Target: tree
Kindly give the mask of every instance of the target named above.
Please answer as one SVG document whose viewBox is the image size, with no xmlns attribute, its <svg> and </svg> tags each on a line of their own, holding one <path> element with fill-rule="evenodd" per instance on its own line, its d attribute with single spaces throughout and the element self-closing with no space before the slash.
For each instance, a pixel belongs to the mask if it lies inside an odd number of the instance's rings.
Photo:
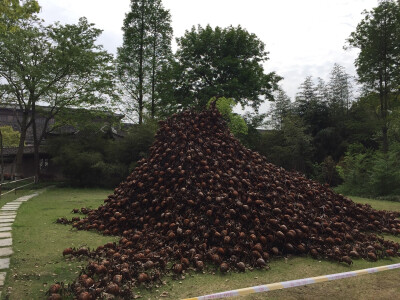
<svg viewBox="0 0 400 300">
<path fill-rule="evenodd" d="M 266 156 L 269 161 L 279 166 L 281 166 L 289 170 L 294 170 L 302 172 L 308 175 L 312 173 L 312 139 L 311 135 L 307 133 L 307 127 L 299 116 L 293 114 L 289 114 L 284 118 L 282 128 L 279 130 L 268 130 L 263 133 L 260 139 L 261 141 L 258 149 L 260 153 Z"/>
<path fill-rule="evenodd" d="M 27 19 L 31 18 L 34 14 L 39 12 L 40 8 L 39 3 L 35 0 L 27 0 L 23 1 L 15 0 L 0 0 L 0 33 L 12 32 L 18 29 L 18 22 L 23 19 Z"/>
<path fill-rule="evenodd" d="M 183 92 L 177 88 L 180 87 L 180 82 L 185 79 L 180 71 L 180 67 L 177 61 L 172 58 L 167 63 L 163 65 L 159 74 L 159 81 L 157 85 L 157 93 L 159 96 L 158 106 L 161 108 L 157 112 L 157 116 L 162 119 L 162 118 L 166 118 L 175 113 L 183 108 L 182 102 L 180 98 Z"/>
<path fill-rule="evenodd" d="M 390 115 L 390 125 L 388 129 L 388 134 L 389 140 L 391 143 L 395 143 L 400 144 L 400 107 L 398 106 L 393 109 L 393 110 Z"/>
<path fill-rule="evenodd" d="M 308 76 L 303 83 L 299 86 L 299 91 L 296 95 L 296 99 L 294 105 L 294 109 L 295 113 L 299 115 L 303 120 L 307 126 L 310 134 L 314 137 L 321 129 L 329 126 L 328 108 L 325 101 L 320 97 L 325 93 L 325 85 L 320 79 L 318 86 L 315 86 L 312 76 Z M 322 91 L 318 90 L 322 86 Z"/>
<path fill-rule="evenodd" d="M 264 128 L 266 124 L 265 120 L 268 114 L 264 113 L 262 114 L 248 111 L 244 115 L 240 116 L 244 119 L 247 127 L 247 135 L 240 135 L 239 138 L 240 141 L 244 146 L 260 153 L 262 153 L 261 136 L 262 136 L 260 128 Z"/>
<path fill-rule="evenodd" d="M 6 147 L 14 147 L 18 146 L 20 135 L 20 133 L 12 128 L 11 126 L 0 126 L 0 131 L 2 135 L 3 139 L 3 146 Z"/>
<path fill-rule="evenodd" d="M 16 147 L 18 144 L 20 135 L 18 131 L 14 131 L 12 127 L 10 126 L 1 126 L 0 129 L 0 157 L 1 173 L 1 177 L 0 182 L 4 182 L 4 167 L 3 148 L 6 147 Z"/>
<path fill-rule="evenodd" d="M 18 24 L 20 29 L 12 34 L 0 34 L 0 76 L 7 82 L 0 86 L 8 102 L 17 106 L 22 113 L 22 118 L 18 120 L 21 134 L 16 161 L 16 173 L 20 176 L 24 143 L 28 127 L 32 125 L 34 142 L 36 175 L 39 175 L 39 145 L 48 132 L 49 122 L 62 110 L 68 107 L 75 107 L 83 105 L 99 105 L 105 101 L 115 100 L 113 77 L 111 71 L 113 67 L 112 56 L 103 50 L 101 46 L 95 45 L 95 41 L 102 31 L 95 28 L 85 18 L 81 18 L 78 24 L 64 25 L 57 24 L 44 26 L 41 20 L 34 18 L 30 20 L 24 20 Z M 38 103 L 46 104 L 46 108 L 39 111 L 37 107 Z M 37 120 L 38 113 L 43 121 L 38 127 Z"/>
<path fill-rule="evenodd" d="M 209 99 L 215 96 L 220 97 L 232 98 L 243 106 L 250 106 L 257 111 L 263 100 L 273 100 L 273 91 L 277 89 L 277 83 L 281 78 L 273 72 L 264 74 L 263 64 L 268 58 L 264 43 L 255 35 L 240 27 L 212 28 L 208 25 L 204 28 L 199 25 L 196 30 L 194 26 L 190 31 L 186 31 L 184 36 L 177 39 L 178 47 L 176 54 L 177 61 L 175 75 L 179 77 L 173 79 L 175 86 L 175 97 L 180 99 L 182 108 L 190 107 L 203 108 Z"/>
<path fill-rule="evenodd" d="M 172 35 L 173 33 L 171 25 L 171 19 L 169 11 L 164 9 L 160 0 L 154 2 L 154 8 L 150 17 L 151 31 L 151 91 L 150 116 L 154 119 L 156 115 L 156 105 L 162 96 L 162 93 L 156 93 L 160 91 L 158 86 L 160 81 L 162 81 L 163 66 L 167 65 L 172 55 L 171 46 Z"/>
<path fill-rule="evenodd" d="M 325 102 L 328 100 L 329 96 L 329 92 L 328 87 L 324 80 L 322 78 L 318 77 L 317 80 L 316 93 L 315 97 L 316 97 L 319 102 Z"/>
<path fill-rule="evenodd" d="M 349 136 L 349 123 L 351 122 L 349 113 L 353 95 L 352 92 L 353 89 L 350 75 L 346 73 L 345 68 L 335 63 L 330 73 L 330 78 L 326 86 L 327 92 L 325 101 L 328 111 L 328 115 L 329 127 L 326 128 L 318 134 L 319 145 L 315 144 L 317 149 L 325 149 L 320 158 L 324 160 L 323 164 L 330 160 L 329 156 L 337 161 L 345 153 L 348 142 L 347 140 Z"/>
<path fill-rule="evenodd" d="M 286 116 L 290 113 L 292 104 L 290 99 L 282 88 L 279 88 L 276 94 L 274 102 L 272 102 L 268 114 L 271 119 L 270 119 L 269 123 L 274 129 L 281 130 L 283 126 L 283 121 Z"/>
<path fill-rule="evenodd" d="M 0 0 L 0 35 L 12 33 L 18 29 L 17 23 L 21 20 L 31 18 L 34 14 L 39 12 L 40 8 L 36 0 L 27 0 L 22 2 L 21 4 L 19 0 Z M 1 167 L 1 183 L 4 179 L 4 173 L 3 150 L 3 135 L 1 129 L 0 131 Z M 4 93 L 0 89 L 0 96 L 3 97 Z M 1 76 L 0 78 L 0 85 L 1 83 Z"/>
<path fill-rule="evenodd" d="M 111 165 L 109 158 L 110 154 L 109 150 L 115 147 L 114 142 L 103 129 L 104 122 L 93 122 L 93 117 L 91 112 L 80 112 L 88 118 L 76 125 L 77 132 L 73 135 L 60 135 L 51 139 L 46 146 L 53 158 L 53 162 L 60 168 L 65 178 L 68 179 L 70 184 L 74 186 L 84 187 L 93 186 L 101 186 L 108 179 L 109 187 L 118 183 L 122 178 L 120 176 L 127 176 L 126 166 L 122 166 L 114 161 Z M 105 166 L 110 167 L 106 170 Z"/>
<path fill-rule="evenodd" d="M 239 115 L 233 112 L 233 109 L 237 104 L 235 100 L 230 98 L 226 98 L 222 97 L 217 99 L 214 97 L 209 100 L 207 107 L 210 107 L 211 103 L 215 102 L 216 107 L 228 124 L 228 126 L 232 134 L 236 136 L 247 135 L 248 129 L 245 120 Z"/>
<path fill-rule="evenodd" d="M 364 83 L 367 90 L 379 94 L 382 138 L 382 150 L 386 153 L 389 147 L 387 134 L 388 128 L 387 120 L 390 94 L 399 92 L 400 82 L 400 50 L 399 46 L 400 42 L 400 4 L 392 0 L 382 0 L 378 6 L 370 11 L 363 11 L 364 19 L 358 24 L 356 29 L 347 40 L 348 46 L 360 49 L 360 52 L 355 62 L 360 83 Z"/>
<path fill-rule="evenodd" d="M 149 105 L 152 118 L 156 116 L 156 104 L 160 97 L 158 93 L 158 85 L 161 79 L 161 72 L 163 65 L 167 62 L 171 55 L 171 46 L 172 34 L 171 19 L 169 11 L 164 9 L 160 0 L 131 0 L 131 11 L 125 15 L 123 28 L 124 34 L 122 47 L 118 48 L 117 63 L 118 74 L 121 82 L 130 99 L 128 106 L 128 112 L 138 112 L 139 124 L 143 123 L 143 115 L 146 102 L 149 98 Z"/>
<path fill-rule="evenodd" d="M 46 148 L 52 156 L 52 160 L 62 172 L 71 185 L 78 186 L 98 186 L 110 188 L 115 186 L 127 177 L 136 165 L 137 162 L 148 154 L 150 147 L 154 140 L 154 136 L 157 129 L 156 122 L 151 122 L 144 124 L 131 126 L 124 131 L 124 138 L 116 138 L 111 134 L 113 121 L 112 116 L 98 115 L 96 111 L 80 110 L 66 112 L 66 117 L 74 121 L 75 134 L 58 135 L 48 140 L 46 144 Z"/>
<path fill-rule="evenodd" d="M 314 84 L 312 76 L 307 76 L 303 83 L 299 86 L 299 91 L 296 95 L 295 104 L 297 112 L 301 115 L 303 115 L 307 112 L 308 108 L 312 103 L 317 101 L 317 95 L 316 90 L 317 90 Z"/>
<path fill-rule="evenodd" d="M 307 132 L 307 126 L 300 117 L 293 116 L 287 116 L 284 121 L 284 125 L 282 130 L 284 139 L 284 144 L 288 155 L 287 158 L 287 168 L 297 170 L 306 174 L 310 174 L 312 170 L 311 157 L 312 159 L 312 138 Z"/>
<path fill-rule="evenodd" d="M 320 78 L 318 85 L 315 85 L 311 76 L 308 76 L 301 85 L 297 94 L 295 104 L 294 113 L 300 117 L 306 126 L 306 132 L 311 135 L 313 147 L 315 149 L 313 161 L 322 162 L 329 154 L 336 159 L 338 155 L 337 150 L 341 143 L 339 140 L 339 136 L 335 126 L 331 121 L 329 108 L 327 104 L 327 89 L 325 84 Z"/>
<path fill-rule="evenodd" d="M 347 115 L 352 102 L 353 92 L 353 88 L 351 80 L 351 76 L 346 72 L 344 67 L 339 65 L 335 63 L 333 68 L 330 74 L 330 80 L 328 84 L 328 99 L 330 108 L 335 112 L 339 113 L 341 115 Z"/>
</svg>

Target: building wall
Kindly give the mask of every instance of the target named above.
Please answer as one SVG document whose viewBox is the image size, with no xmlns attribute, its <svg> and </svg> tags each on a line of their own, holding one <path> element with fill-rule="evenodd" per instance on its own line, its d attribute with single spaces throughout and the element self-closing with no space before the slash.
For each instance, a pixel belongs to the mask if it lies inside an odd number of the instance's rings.
<svg viewBox="0 0 400 300">
<path fill-rule="evenodd" d="M 15 130 L 20 132 L 20 126 L 18 121 L 22 119 L 22 114 L 20 111 L 10 107 L 0 106 L 0 126 L 11 126 Z M 29 153 L 24 153 L 23 162 L 23 177 L 29 177 L 34 176 L 35 172 L 33 164 L 34 164 L 34 160 L 32 151 L 28 151 L 27 148 L 32 148 L 33 142 L 33 137 L 32 126 L 30 126 L 27 131 L 27 134 L 25 142 L 26 147 L 23 149 Z M 16 148 L 13 153 L 5 157 L 4 174 L 14 174 L 15 166 L 14 162 L 15 158 Z M 47 174 L 47 177 L 59 177 L 58 171 L 54 167 L 43 170 L 44 174 Z M 36 121 L 38 133 L 39 135 L 43 129 L 45 121 L 45 118 L 39 116 Z M 49 126 L 55 122 L 52 119 L 49 123 Z M 45 158 L 49 155 L 44 154 Z M 55 174 L 51 174 L 52 170 Z"/>
<path fill-rule="evenodd" d="M 20 126 L 18 121 L 22 121 L 22 114 L 23 113 L 18 110 L 12 108 L 6 107 L 0 107 L 0 126 L 11 126 L 14 130 L 19 131 L 20 131 Z M 38 116 L 36 121 L 37 129 L 37 134 L 39 135 L 42 131 L 44 127 L 45 119 L 46 118 Z M 27 134 L 25 142 L 26 145 L 33 145 L 33 137 L 32 126 L 30 126 L 27 131 Z M 49 125 L 54 124 L 54 120 L 50 120 Z"/>
<path fill-rule="evenodd" d="M 15 130 L 20 131 L 20 126 L 18 120 L 22 120 L 22 112 L 9 106 L 0 105 L 0 126 L 10 126 Z M 32 126 L 30 126 L 27 131 L 23 161 L 23 177 L 29 177 L 34 175 L 33 158 L 33 152 L 26 149 L 33 146 L 33 139 Z M 41 171 L 44 177 L 50 179 L 64 179 L 61 170 L 57 168 L 44 150 L 43 153 L 41 150 L 41 157 L 48 160 L 47 165 Z M 96 123 L 102 123 L 110 125 L 116 117 L 120 121 L 124 115 L 105 114 L 105 116 L 99 116 L 95 114 L 91 115 L 90 111 L 83 110 L 91 120 Z M 15 151 L 7 157 L 7 161 L 5 165 L 5 173 L 14 174 L 14 162 L 16 151 Z M 77 130 L 72 126 L 65 126 L 61 128 L 57 128 L 57 132 L 51 134 L 72 134 Z M 38 115 L 36 121 L 38 135 L 41 134 L 45 123 L 45 118 Z M 122 138 L 124 134 L 124 130 L 120 130 L 110 133 L 118 138 Z M 54 124 L 54 119 L 51 119 L 48 125 L 50 126 Z M 82 110 L 71 110 L 71 113 L 82 112 Z"/>
</svg>

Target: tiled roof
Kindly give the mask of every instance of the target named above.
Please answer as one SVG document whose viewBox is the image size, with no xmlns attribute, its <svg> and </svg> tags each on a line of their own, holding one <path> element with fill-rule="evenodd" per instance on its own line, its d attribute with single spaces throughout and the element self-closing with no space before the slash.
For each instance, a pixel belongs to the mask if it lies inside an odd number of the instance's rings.
<svg viewBox="0 0 400 300">
<path fill-rule="evenodd" d="M 18 148 L 19 147 L 4 147 L 3 150 L 3 155 L 6 156 L 14 156 L 17 154 Z M 34 147 L 32 146 L 25 146 L 24 149 L 24 154 L 33 154 L 34 152 Z M 38 151 L 42 154 L 48 153 L 42 148 L 44 147 L 40 147 Z"/>
</svg>

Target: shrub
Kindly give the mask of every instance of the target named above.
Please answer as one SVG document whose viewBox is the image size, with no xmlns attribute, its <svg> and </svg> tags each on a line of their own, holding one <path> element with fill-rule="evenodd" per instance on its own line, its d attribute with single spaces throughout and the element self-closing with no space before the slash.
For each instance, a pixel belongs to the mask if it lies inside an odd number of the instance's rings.
<svg viewBox="0 0 400 300">
<path fill-rule="evenodd" d="M 375 197 L 393 195 L 400 192 L 400 145 L 393 145 L 388 153 L 384 153 L 379 150 L 374 151 L 366 149 L 357 145 L 353 145 L 346 154 L 339 166 L 338 171 L 343 180 L 343 184 L 338 189 L 339 192 L 346 194 Z"/>
<path fill-rule="evenodd" d="M 337 186 L 343 182 L 342 178 L 340 176 L 335 162 L 331 156 L 327 156 L 322 163 L 318 164 L 314 164 L 314 173 L 313 178 L 318 181 L 322 183 L 326 183 L 330 185 L 331 186 Z"/>
<path fill-rule="evenodd" d="M 81 187 L 105 187 L 109 188 L 114 187 L 125 178 L 133 169 L 137 161 L 146 156 L 154 138 L 155 126 L 137 125 L 130 129 L 124 138 L 120 138 L 114 139 L 109 135 L 100 130 L 83 130 L 73 136 L 55 138 L 49 141 L 48 148 L 53 157 L 54 163 L 61 169 L 63 174 L 68 181 L 70 185 Z"/>
</svg>

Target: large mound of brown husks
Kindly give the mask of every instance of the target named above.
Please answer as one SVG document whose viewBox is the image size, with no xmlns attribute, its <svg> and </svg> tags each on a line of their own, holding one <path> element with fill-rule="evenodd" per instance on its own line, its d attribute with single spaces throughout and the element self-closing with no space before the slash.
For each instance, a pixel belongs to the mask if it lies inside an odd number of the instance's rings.
<svg viewBox="0 0 400 300">
<path fill-rule="evenodd" d="M 214 108 L 200 112 L 185 111 L 162 122 L 147 159 L 142 159 L 131 175 L 115 189 L 102 206 L 95 210 L 89 211 L 86 218 L 75 222 L 73 226 L 79 229 L 100 231 L 106 234 L 123 236 L 118 244 L 109 243 L 93 251 L 85 249 L 66 249 L 64 254 L 91 256 L 91 260 L 84 272 L 72 285 L 74 294 L 80 299 L 92 299 L 103 297 L 106 293 L 128 298 L 132 296 L 134 286 L 158 281 L 162 275 L 168 272 L 180 274 L 188 269 L 218 268 L 222 273 L 229 270 L 238 271 L 256 267 L 263 268 L 271 257 L 292 254 L 309 254 L 313 257 L 333 260 L 350 264 L 353 258 L 360 257 L 374 261 L 381 257 L 398 255 L 399 244 L 385 240 L 374 233 L 400 233 L 400 226 L 397 213 L 373 210 L 370 206 L 357 204 L 328 188 L 297 173 L 286 171 L 267 162 L 266 158 L 244 147 L 229 131 L 219 112 Z"/>
</svg>

